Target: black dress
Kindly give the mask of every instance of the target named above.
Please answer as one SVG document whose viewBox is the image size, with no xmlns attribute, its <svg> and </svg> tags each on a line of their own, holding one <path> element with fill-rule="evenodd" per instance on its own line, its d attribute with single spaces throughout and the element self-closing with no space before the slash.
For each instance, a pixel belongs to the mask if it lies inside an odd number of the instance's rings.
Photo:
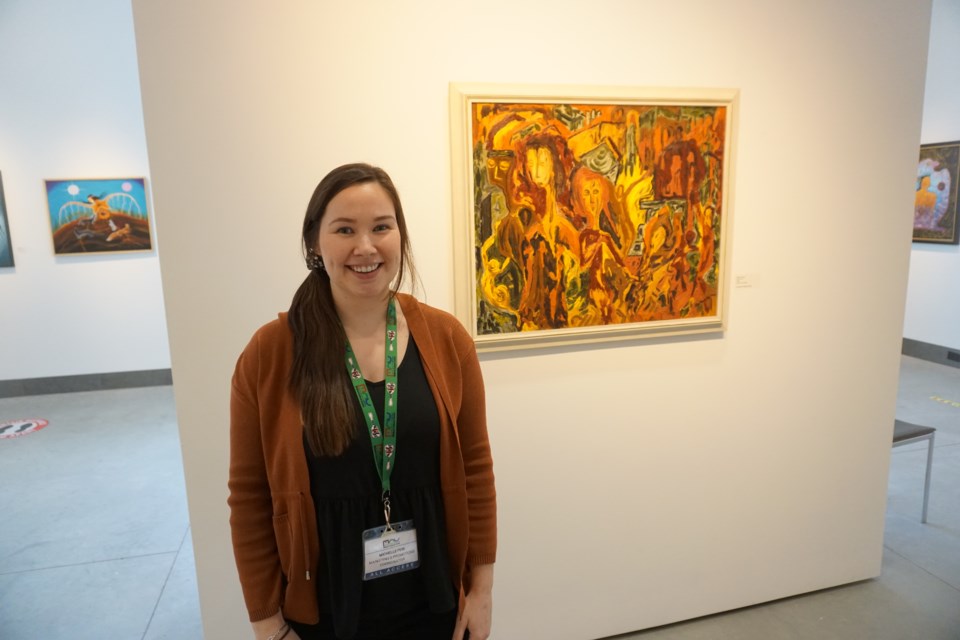
<svg viewBox="0 0 960 640">
<path fill-rule="evenodd" d="M 356 427 L 356 436 L 346 451 L 338 457 L 316 457 L 304 441 L 322 551 L 319 564 L 317 585 L 321 620 L 317 630 L 334 628 L 337 638 L 348 640 L 357 636 L 381 637 L 369 630 L 392 620 L 409 620 L 411 615 L 450 614 L 445 617 L 454 620 L 457 602 L 449 569 L 443 505 L 439 476 L 439 418 L 435 402 L 424 372 L 418 349 L 411 337 L 398 370 L 396 459 L 391 479 L 392 522 L 412 519 L 417 532 L 420 566 L 416 569 L 363 582 L 363 530 L 384 525 L 381 482 L 376 470 L 367 428 L 361 417 Z M 383 419 L 384 385 L 383 381 L 367 384 L 381 423 Z M 295 625 L 295 629 L 304 637 L 311 637 L 309 626 Z"/>
</svg>

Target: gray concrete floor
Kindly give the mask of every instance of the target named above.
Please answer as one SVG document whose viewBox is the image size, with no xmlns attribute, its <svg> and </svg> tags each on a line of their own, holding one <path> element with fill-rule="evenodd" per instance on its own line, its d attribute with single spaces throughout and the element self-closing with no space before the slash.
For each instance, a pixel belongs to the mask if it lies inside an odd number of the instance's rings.
<svg viewBox="0 0 960 640">
<path fill-rule="evenodd" d="M 0 399 L 0 421 L 41 417 L 50 422 L 42 431 L 0 441 L 0 635 L 0 639 L 49 640 L 121 640 L 202 639 L 202 633 L 180 448 L 171 387 L 167 386 Z"/>
<path fill-rule="evenodd" d="M 0 442 L 0 639 L 201 640 L 202 634 L 178 436 L 170 386 L 0 399 L 0 421 L 40 416 L 51 424 L 40 432 Z M 960 370 L 903 356 L 898 406 L 900 419 L 937 427 L 928 525 L 919 523 L 926 450 L 923 444 L 893 448 L 882 576 L 876 579 L 624 636 L 619 639 L 684 640 L 960 640 Z"/>
</svg>

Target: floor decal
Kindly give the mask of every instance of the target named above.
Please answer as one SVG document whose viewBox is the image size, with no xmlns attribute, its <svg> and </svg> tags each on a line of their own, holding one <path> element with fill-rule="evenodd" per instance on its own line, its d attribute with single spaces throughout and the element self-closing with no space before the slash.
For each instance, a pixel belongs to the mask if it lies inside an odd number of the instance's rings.
<svg viewBox="0 0 960 640">
<path fill-rule="evenodd" d="M 946 399 L 936 395 L 930 397 L 931 400 L 957 408 L 960 408 L 960 402 L 955 401 Z"/>
<path fill-rule="evenodd" d="M 48 425 L 48 421 L 40 418 L 25 419 L 6 421 L 0 422 L 0 438 L 13 438 L 29 434 L 44 428 Z"/>
</svg>

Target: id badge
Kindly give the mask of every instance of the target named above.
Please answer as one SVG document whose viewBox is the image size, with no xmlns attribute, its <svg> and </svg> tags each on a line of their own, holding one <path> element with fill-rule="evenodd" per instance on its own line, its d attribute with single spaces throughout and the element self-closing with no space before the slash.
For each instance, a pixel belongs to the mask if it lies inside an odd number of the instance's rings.
<svg viewBox="0 0 960 640">
<path fill-rule="evenodd" d="M 387 530 L 386 525 L 365 530 L 362 535 L 364 554 L 364 581 L 375 579 L 383 576 L 410 570 L 419 567 L 419 560 L 416 531 L 412 519 L 392 524 L 392 530 Z"/>
</svg>

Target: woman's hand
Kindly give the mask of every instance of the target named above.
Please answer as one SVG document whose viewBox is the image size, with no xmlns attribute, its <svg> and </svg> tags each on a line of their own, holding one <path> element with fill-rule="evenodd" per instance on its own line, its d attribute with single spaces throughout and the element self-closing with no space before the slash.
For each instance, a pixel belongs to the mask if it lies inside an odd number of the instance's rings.
<svg viewBox="0 0 960 640">
<path fill-rule="evenodd" d="M 465 636 L 465 631 L 469 631 L 469 640 L 487 640 L 490 635 L 492 619 L 492 602 L 493 564 L 475 566 L 470 568 L 468 589 L 466 593 L 463 608 L 458 617 L 452 640 L 463 640 Z"/>
<path fill-rule="evenodd" d="M 254 633 L 256 640 L 263 640 L 274 637 L 278 640 L 282 637 L 285 640 L 301 640 L 298 634 L 291 628 L 287 624 L 279 611 L 274 616 L 258 621 L 252 623 Z M 281 630 L 286 626 L 286 634 Z"/>
</svg>

